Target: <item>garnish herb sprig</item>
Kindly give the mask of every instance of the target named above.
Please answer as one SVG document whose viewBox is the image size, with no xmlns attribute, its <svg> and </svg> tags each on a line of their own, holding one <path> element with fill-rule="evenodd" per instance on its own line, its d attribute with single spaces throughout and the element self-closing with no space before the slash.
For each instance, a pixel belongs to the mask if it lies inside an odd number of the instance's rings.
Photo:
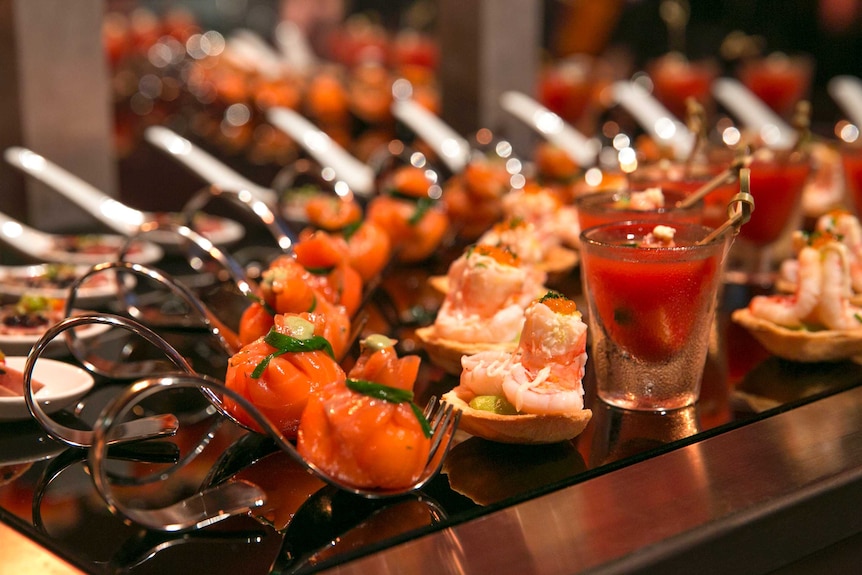
<svg viewBox="0 0 862 575">
<path fill-rule="evenodd" d="M 334 359 L 334 353 L 330 343 L 323 337 L 316 334 L 304 339 L 300 339 L 289 335 L 279 333 L 275 328 L 271 328 L 263 340 L 269 345 L 277 349 L 267 356 L 256 366 L 251 375 L 254 378 L 259 378 L 263 373 L 272 359 L 286 353 L 295 352 L 302 352 L 323 350 Z"/>
<path fill-rule="evenodd" d="M 430 438 L 433 434 L 429 423 L 420 409 L 413 401 L 414 396 L 413 391 L 383 385 L 365 380 L 347 378 L 346 383 L 347 387 L 353 391 L 364 395 L 392 403 L 396 404 L 407 403 L 416 417 L 426 438 Z"/>
</svg>

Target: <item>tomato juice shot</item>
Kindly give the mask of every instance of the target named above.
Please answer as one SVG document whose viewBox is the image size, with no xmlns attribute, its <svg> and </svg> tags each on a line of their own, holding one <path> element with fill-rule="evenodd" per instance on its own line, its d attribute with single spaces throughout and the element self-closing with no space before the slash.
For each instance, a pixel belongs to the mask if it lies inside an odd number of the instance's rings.
<svg viewBox="0 0 862 575">
<path fill-rule="evenodd" d="M 592 338 L 590 357 L 595 370 L 598 397 L 608 404 L 627 409 L 656 411 L 678 409 L 694 404 L 699 396 L 701 380 L 707 355 L 724 258 L 732 235 L 722 234 L 700 245 L 713 230 L 698 224 L 678 223 L 669 226 L 647 221 L 628 221 L 602 225 L 584 230 L 581 235 L 582 275 L 588 306 L 589 325 Z"/>
<path fill-rule="evenodd" d="M 776 52 L 766 56 L 745 61 L 739 67 L 737 75 L 742 83 L 754 94 L 780 116 L 788 118 L 792 115 L 795 106 L 799 101 L 808 97 L 814 72 L 814 59 L 805 54 L 791 55 Z"/>
<path fill-rule="evenodd" d="M 641 189 L 651 186 L 659 186 L 665 193 L 692 194 L 732 167 L 734 160 L 734 154 L 730 149 L 711 152 L 709 157 L 702 161 L 690 162 L 674 162 L 662 160 L 640 166 L 629 175 L 632 186 Z M 739 190 L 739 184 L 732 179 L 722 184 L 718 185 L 702 199 L 702 224 L 712 227 L 719 227 L 727 217 L 727 207 L 731 199 Z"/>
<path fill-rule="evenodd" d="M 703 201 L 699 200 L 688 206 L 680 205 L 688 194 L 656 187 L 640 190 L 624 190 L 600 191 L 582 195 L 575 199 L 580 229 L 584 230 L 601 224 L 631 220 L 646 220 L 667 223 L 671 222 L 702 223 L 703 215 Z"/>
<path fill-rule="evenodd" d="M 681 119 L 686 117 L 687 109 L 686 102 L 688 98 L 693 98 L 706 108 L 710 110 L 712 101 L 711 90 L 712 84 L 719 74 L 720 70 L 715 61 L 708 59 L 693 61 L 676 52 L 671 52 L 650 62 L 647 67 L 647 72 L 653 83 L 653 94 L 672 114 Z"/>
<path fill-rule="evenodd" d="M 778 241 L 786 231 L 796 229 L 799 223 L 802 192 L 811 172 L 811 162 L 808 154 L 796 151 L 775 151 L 763 149 L 756 153 L 750 165 L 751 171 L 751 190 L 758 203 L 758 209 L 740 232 L 740 238 L 758 246 L 767 246 Z"/>
<path fill-rule="evenodd" d="M 846 144 L 841 147 L 841 154 L 842 164 L 845 181 L 846 196 L 845 201 L 850 205 L 857 215 L 862 213 L 862 146 L 856 145 Z"/>
</svg>

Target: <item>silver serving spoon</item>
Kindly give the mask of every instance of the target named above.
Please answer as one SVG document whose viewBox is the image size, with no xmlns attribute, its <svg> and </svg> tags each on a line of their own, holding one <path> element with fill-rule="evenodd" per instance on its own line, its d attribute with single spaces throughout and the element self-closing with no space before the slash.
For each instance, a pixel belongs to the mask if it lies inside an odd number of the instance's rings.
<svg viewBox="0 0 862 575">
<path fill-rule="evenodd" d="M 850 121 L 857 126 L 862 126 L 862 81 L 858 77 L 846 75 L 833 77 L 828 83 L 827 88 L 830 95 L 840 106 L 847 115 Z"/>
<path fill-rule="evenodd" d="M 558 115 L 527 95 L 516 91 L 507 91 L 500 95 L 500 103 L 502 108 L 525 123 L 548 141 L 563 150 L 574 161 L 583 168 L 588 168 L 596 165 L 598 154 L 601 148 L 600 142 L 594 138 L 589 138 L 566 122 Z"/>
<path fill-rule="evenodd" d="M 393 101 L 391 108 L 394 116 L 408 127 L 431 148 L 452 173 L 460 173 L 469 164 L 472 154 L 472 150 L 468 141 L 460 135 L 440 118 L 410 98 L 400 98 L 396 97 Z"/>
<path fill-rule="evenodd" d="M 86 210 L 106 226 L 125 236 L 133 236 L 145 222 L 164 220 L 164 216 L 156 213 L 143 211 L 130 207 L 111 197 L 87 182 L 36 153 L 23 147 L 9 147 L 4 154 L 6 160 L 12 165 L 48 185 L 74 203 Z M 209 235 L 218 244 L 229 244 L 241 239 L 245 232 L 243 226 L 229 219 L 218 217 L 219 231 Z M 175 237 L 168 235 L 152 239 L 165 245 L 176 241 Z"/>
</svg>

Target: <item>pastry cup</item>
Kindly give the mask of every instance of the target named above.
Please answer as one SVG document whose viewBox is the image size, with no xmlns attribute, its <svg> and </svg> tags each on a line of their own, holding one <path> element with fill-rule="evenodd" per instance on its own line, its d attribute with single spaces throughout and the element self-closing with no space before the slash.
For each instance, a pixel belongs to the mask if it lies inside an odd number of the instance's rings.
<svg viewBox="0 0 862 575">
<path fill-rule="evenodd" d="M 851 359 L 855 361 L 862 360 L 862 328 L 851 330 L 833 330 L 811 331 L 787 328 L 753 315 L 748 308 L 742 308 L 734 311 L 731 316 L 732 320 L 746 328 L 770 353 L 787 360 L 799 362 L 830 362 Z"/>
<path fill-rule="evenodd" d="M 537 414 L 503 415 L 471 408 L 468 404 L 473 394 L 467 390 L 457 387 L 442 396 L 442 400 L 452 405 L 462 412 L 459 429 L 477 437 L 501 443 L 520 444 L 547 444 L 570 440 L 582 433 L 592 416 L 590 408 L 567 414 Z"/>
<path fill-rule="evenodd" d="M 415 331 L 416 335 L 421 341 L 423 346 L 432 362 L 443 369 L 448 373 L 457 376 L 462 372 L 461 358 L 466 355 L 470 355 L 484 351 L 496 350 L 514 352 L 518 342 L 492 343 L 480 343 L 466 342 L 437 337 L 435 327 L 432 325 L 420 328 Z"/>
</svg>

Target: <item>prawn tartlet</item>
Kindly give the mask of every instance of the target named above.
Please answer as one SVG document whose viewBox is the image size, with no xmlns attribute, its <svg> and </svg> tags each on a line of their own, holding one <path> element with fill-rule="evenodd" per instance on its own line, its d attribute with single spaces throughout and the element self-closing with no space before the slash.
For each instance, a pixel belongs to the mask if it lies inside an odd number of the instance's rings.
<svg viewBox="0 0 862 575">
<path fill-rule="evenodd" d="M 808 362 L 831 361 L 862 357 L 862 309 L 850 302 L 851 290 L 850 263 L 847 246 L 827 232 L 811 238 L 808 244 L 800 249 L 798 257 L 798 278 L 794 294 L 788 294 L 753 297 L 747 308 L 735 310 L 731 319 L 746 328 L 767 350 L 779 357 L 793 361 Z"/>
<path fill-rule="evenodd" d="M 733 321 L 746 328 L 757 341 L 770 353 L 787 360 L 801 362 L 830 362 L 851 359 L 855 361 L 862 360 L 862 328 L 853 330 L 825 330 L 813 331 L 805 329 L 788 328 L 756 316 L 747 307 L 733 311 L 732 317 Z"/>
<path fill-rule="evenodd" d="M 461 372 L 460 357 L 484 351 L 514 351 L 524 320 L 524 310 L 542 289 L 546 274 L 528 266 L 523 266 L 517 255 L 500 247 L 480 244 L 470 248 L 450 265 L 447 276 L 448 291 L 433 324 L 416 331 L 430 358 L 447 372 L 457 375 Z"/>
<path fill-rule="evenodd" d="M 534 223 L 519 217 L 511 217 L 494 225 L 479 238 L 476 244 L 496 246 L 514 253 L 527 266 L 531 266 L 548 275 L 563 276 L 569 272 L 578 264 L 579 258 L 576 251 L 565 246 L 554 236 L 539 233 Z M 449 289 L 448 276 L 432 276 L 428 281 L 438 292 L 445 294 Z"/>
<path fill-rule="evenodd" d="M 848 298 L 853 305 L 862 305 L 862 225 L 857 217 L 845 209 L 834 209 L 818 217 L 812 232 L 796 231 L 793 236 L 793 246 L 797 252 L 804 246 L 810 243 L 818 241 L 819 237 L 824 236 L 832 238 L 846 246 L 851 293 Z M 799 279 L 799 269 L 800 263 L 798 258 L 791 258 L 782 262 L 776 284 L 776 290 L 785 293 L 795 293 Z"/>
<path fill-rule="evenodd" d="M 462 410 L 461 429 L 473 435 L 497 442 L 530 444 L 553 443 L 571 439 L 582 433 L 593 413 L 584 407 L 582 382 L 586 363 L 586 325 L 572 300 L 554 292 L 549 292 L 530 304 L 526 311 L 524 327 L 517 348 L 512 352 L 484 352 L 463 358 L 459 385 L 443 396 L 443 400 Z"/>
</svg>

